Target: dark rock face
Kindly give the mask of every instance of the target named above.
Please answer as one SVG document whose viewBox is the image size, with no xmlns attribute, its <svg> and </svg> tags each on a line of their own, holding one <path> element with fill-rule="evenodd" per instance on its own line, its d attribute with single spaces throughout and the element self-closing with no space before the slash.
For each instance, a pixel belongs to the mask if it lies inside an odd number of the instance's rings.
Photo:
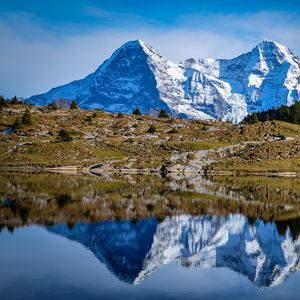
<svg viewBox="0 0 300 300">
<path fill-rule="evenodd" d="M 70 104 L 70 101 L 66 99 L 60 98 L 53 100 L 52 104 L 58 107 L 58 108 L 62 108 L 65 109 L 69 108 Z"/>
</svg>

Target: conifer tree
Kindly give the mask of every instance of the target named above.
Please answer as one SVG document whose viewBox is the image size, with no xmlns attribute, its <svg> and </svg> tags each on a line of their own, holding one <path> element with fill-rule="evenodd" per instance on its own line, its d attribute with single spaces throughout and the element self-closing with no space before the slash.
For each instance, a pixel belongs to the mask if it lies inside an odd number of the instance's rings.
<svg viewBox="0 0 300 300">
<path fill-rule="evenodd" d="M 32 123 L 31 113 L 30 112 L 28 108 L 27 108 L 25 112 L 22 117 L 21 122 L 22 120 L 22 124 L 27 125 L 31 125 Z"/>
<path fill-rule="evenodd" d="M 8 105 L 7 104 L 7 103 L 4 97 L 2 96 L 0 96 L 0 110 L 1 110 Z"/>
<path fill-rule="evenodd" d="M 133 111 L 133 114 L 136 115 L 141 115 L 141 112 L 139 108 L 135 108 Z"/>
<path fill-rule="evenodd" d="M 13 125 L 14 130 L 15 129 L 19 129 L 21 127 L 22 123 L 19 117 L 18 116 L 15 120 L 14 124 Z"/>
<path fill-rule="evenodd" d="M 163 109 L 161 109 L 159 115 L 160 118 L 169 118 L 169 116 L 167 112 Z"/>
<path fill-rule="evenodd" d="M 70 109 L 78 109 L 78 107 L 76 101 L 73 100 L 70 105 Z"/>
<path fill-rule="evenodd" d="M 297 101 L 294 105 L 294 111 L 293 122 L 297 124 L 300 124 L 300 101 Z"/>
<path fill-rule="evenodd" d="M 259 121 L 258 117 L 256 113 L 252 113 L 250 122 L 251 124 L 255 124 L 259 122 Z"/>
<path fill-rule="evenodd" d="M 284 121 L 291 121 L 291 112 L 289 107 L 287 106 L 282 106 L 279 110 L 278 115 L 278 119 Z"/>
<path fill-rule="evenodd" d="M 10 104 L 18 104 L 19 102 L 18 98 L 15 96 L 11 99 Z"/>
</svg>

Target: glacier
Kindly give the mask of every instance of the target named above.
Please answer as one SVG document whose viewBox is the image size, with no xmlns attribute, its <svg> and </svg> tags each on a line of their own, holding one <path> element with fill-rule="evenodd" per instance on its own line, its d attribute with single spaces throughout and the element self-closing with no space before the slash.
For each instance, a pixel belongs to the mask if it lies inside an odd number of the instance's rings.
<svg viewBox="0 0 300 300">
<path fill-rule="evenodd" d="M 165 218 L 162 222 L 158 222 L 155 218 L 142 220 L 135 223 L 128 221 L 105 221 L 93 224 L 83 223 L 78 223 L 70 230 L 66 224 L 59 224 L 46 227 L 49 231 L 80 243 L 92 251 L 99 261 L 105 264 L 110 271 L 119 279 L 130 284 L 139 284 L 156 270 L 167 264 L 174 262 L 186 267 L 192 266 L 202 268 L 228 268 L 245 276 L 259 288 L 269 288 L 279 285 L 293 273 L 300 269 L 300 238 L 299 234 L 295 237 L 288 226 L 283 230 L 279 230 L 275 222 L 265 222 L 259 219 L 252 223 L 247 217 L 239 214 L 232 214 L 228 216 L 220 216 L 206 215 L 200 216 L 182 215 Z"/>
<path fill-rule="evenodd" d="M 227 120 L 237 123 L 250 113 L 279 107 L 283 105 L 291 105 L 300 99 L 300 59 L 291 52 L 287 47 L 270 40 L 264 40 L 250 51 L 232 59 L 215 59 L 189 58 L 177 64 L 165 58 L 151 46 L 141 40 L 128 41 L 118 49 L 93 73 L 80 80 L 73 81 L 65 85 L 54 88 L 43 94 L 33 96 L 25 101 L 38 105 L 47 105 L 60 98 L 76 101 L 81 108 L 88 109 L 100 108 L 104 111 L 113 112 L 132 113 L 133 109 L 137 107 L 145 114 L 155 110 L 164 109 L 174 117 L 210 120 Z"/>
</svg>

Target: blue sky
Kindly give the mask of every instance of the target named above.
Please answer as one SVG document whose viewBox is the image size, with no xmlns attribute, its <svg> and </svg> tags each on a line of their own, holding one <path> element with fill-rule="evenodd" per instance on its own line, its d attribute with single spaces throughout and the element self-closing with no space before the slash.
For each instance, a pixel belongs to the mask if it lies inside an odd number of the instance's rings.
<svg viewBox="0 0 300 300">
<path fill-rule="evenodd" d="M 153 1 L 133 0 L 25 0 L 0 0 L 0 93 L 9 96 L 15 95 L 28 96 L 46 91 L 52 87 L 83 77 L 92 71 L 119 46 L 128 40 L 141 38 L 153 46 L 166 57 L 176 62 L 189 57 L 231 57 L 250 50 L 264 38 L 273 39 L 289 47 L 295 54 L 300 55 L 300 0 L 167 0 Z"/>
<path fill-rule="evenodd" d="M 187 14 L 205 13 L 240 14 L 269 10 L 295 13 L 300 11 L 300 6 L 298 0 L 216 0 L 154 0 L 150 1 L 134 0 L 54 0 L 47 1 L 31 0 L 22 1 L 17 0 L 2 0 L 1 13 L 25 12 L 29 13 L 45 20 L 50 23 L 73 24 L 79 24 L 85 26 L 111 25 L 108 22 L 101 22 L 101 17 L 97 16 L 97 9 L 103 12 L 103 21 L 105 18 L 105 13 L 118 14 L 124 14 L 140 16 L 149 21 L 157 21 L 164 25 L 169 26 L 176 25 L 181 16 Z M 95 15 L 89 14 L 87 8 L 94 8 L 96 11 Z"/>
</svg>

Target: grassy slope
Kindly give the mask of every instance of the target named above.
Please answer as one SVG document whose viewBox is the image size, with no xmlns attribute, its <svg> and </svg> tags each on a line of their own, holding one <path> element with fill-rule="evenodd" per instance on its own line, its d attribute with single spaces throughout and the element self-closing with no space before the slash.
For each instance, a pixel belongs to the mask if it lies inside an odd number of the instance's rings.
<svg viewBox="0 0 300 300">
<path fill-rule="evenodd" d="M 12 105 L 0 112 L 0 166 L 58 166 L 69 165 L 88 166 L 95 163 L 110 161 L 117 167 L 146 168 L 156 168 L 164 164 L 170 164 L 170 156 L 173 151 L 186 152 L 194 152 L 199 150 L 214 149 L 247 141 L 253 141 L 260 142 L 260 144 L 247 145 L 244 149 L 218 158 L 219 162 L 213 164 L 211 168 L 215 170 L 262 171 L 300 171 L 299 143 L 300 131 L 300 126 L 286 123 L 280 121 L 260 123 L 253 125 L 233 125 L 229 123 L 165 119 L 142 116 L 125 115 L 120 119 L 116 115 L 93 110 L 60 110 L 54 111 L 47 107 L 30 107 L 33 121 L 32 125 L 22 127 L 13 134 L 4 136 L 3 130 L 12 126 L 17 116 L 21 117 L 26 105 Z M 61 128 L 70 131 L 73 138 L 72 142 L 60 142 L 57 137 Z M 273 141 L 265 142 L 265 140 L 281 135 L 292 137 L 294 141 Z M 150 124 L 154 124 L 157 130 L 153 136 L 147 133 Z M 91 116 L 96 113 L 91 122 L 86 121 L 87 116 Z M 170 133 L 171 128 L 176 128 L 175 133 Z"/>
</svg>

